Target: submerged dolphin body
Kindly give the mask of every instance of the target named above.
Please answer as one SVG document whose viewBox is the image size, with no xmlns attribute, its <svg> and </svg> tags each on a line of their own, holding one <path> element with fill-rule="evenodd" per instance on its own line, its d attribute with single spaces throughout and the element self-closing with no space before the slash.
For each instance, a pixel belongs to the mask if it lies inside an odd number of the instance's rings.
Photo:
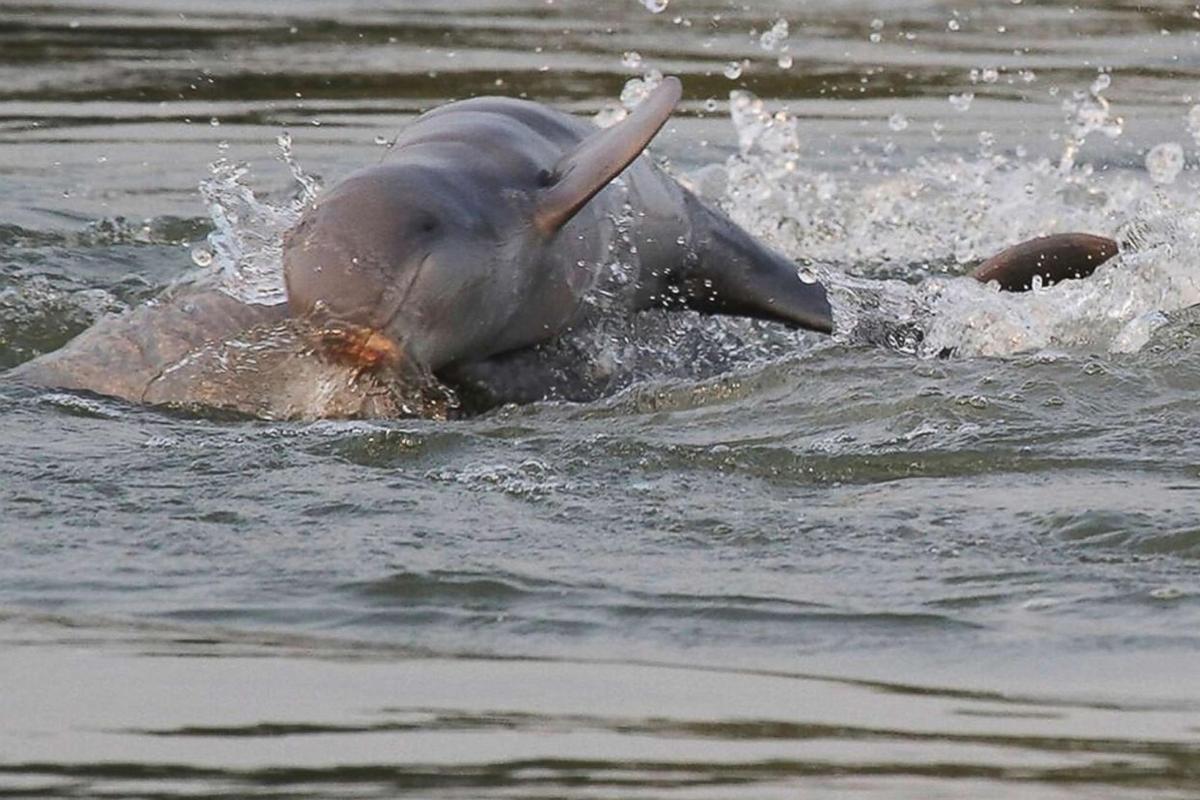
<svg viewBox="0 0 1200 800">
<path fill-rule="evenodd" d="M 532 102 L 490 97 L 452 103 L 423 115 L 396 140 L 389 162 L 354 173 L 322 196 L 284 240 L 287 307 L 245 304 L 216 289 L 177 292 L 122 316 L 101 321 L 60 350 L 16 368 L 9 375 L 25 383 L 98 392 L 137 402 L 215 407 L 270 418 L 445 416 L 454 411 L 453 389 L 479 399 L 475 407 L 554 396 L 588 400 L 599 392 L 537 348 L 568 330 L 591 324 L 589 294 L 600 291 L 619 312 L 671 307 L 759 318 L 827 333 L 834 327 L 825 287 L 803 279 L 796 267 L 667 176 L 640 154 L 670 115 L 681 94 L 678 79 L 667 78 L 628 118 L 607 130 Z M 1035 274 L 1051 278 L 1088 274 L 1111 253 L 1100 237 L 1050 237 L 1037 246 L 1012 248 L 994 259 L 981 280 L 998 280 L 1005 289 L 1027 287 Z M 614 281 L 603 274 L 618 259 L 629 268 Z M 1050 275 L 1044 254 L 1056 253 Z"/>
</svg>

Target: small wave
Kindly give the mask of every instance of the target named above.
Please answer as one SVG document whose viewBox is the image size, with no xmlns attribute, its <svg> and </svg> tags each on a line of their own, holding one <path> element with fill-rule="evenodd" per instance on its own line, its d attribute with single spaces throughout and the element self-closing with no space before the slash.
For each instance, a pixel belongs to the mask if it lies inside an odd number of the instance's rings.
<svg viewBox="0 0 1200 800">
<path fill-rule="evenodd" d="M 11 277 L 0 284 L 0 370 L 14 366 L 38 355 L 58 348 L 85 329 L 103 314 L 120 312 L 128 306 L 106 289 L 84 287 L 73 281 L 40 275 Z"/>
</svg>

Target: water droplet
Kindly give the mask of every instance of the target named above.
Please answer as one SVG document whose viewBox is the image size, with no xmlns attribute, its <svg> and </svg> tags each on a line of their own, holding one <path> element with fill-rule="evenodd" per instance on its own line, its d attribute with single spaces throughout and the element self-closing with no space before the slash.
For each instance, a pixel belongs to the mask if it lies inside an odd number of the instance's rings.
<svg viewBox="0 0 1200 800">
<path fill-rule="evenodd" d="M 761 34 L 759 39 L 760 47 L 767 52 L 773 52 L 782 45 L 789 35 L 789 24 L 785 19 L 779 18 L 770 29 Z"/>
<path fill-rule="evenodd" d="M 783 52 L 777 60 L 777 65 L 782 69 L 789 69 L 793 66 L 794 60 L 792 55 L 787 52 Z"/>
<path fill-rule="evenodd" d="M 1183 168 L 1184 164 L 1184 149 L 1176 142 L 1165 142 L 1154 146 L 1148 153 L 1145 160 L 1145 164 L 1152 181 L 1159 184 L 1168 184 L 1173 183 Z"/>
<path fill-rule="evenodd" d="M 952 94 L 948 96 L 948 100 L 952 106 L 956 111 L 963 112 L 968 111 L 974 99 L 974 92 L 964 92 L 961 94 Z"/>
<path fill-rule="evenodd" d="M 957 19 L 950 19 L 947 23 L 947 28 L 951 31 L 958 31 L 961 29 L 961 25 Z"/>
<path fill-rule="evenodd" d="M 741 77 L 745 65 L 745 61 L 729 61 L 726 65 L 723 71 L 724 76 L 731 80 L 735 80 Z"/>
<path fill-rule="evenodd" d="M 219 127 L 221 123 L 219 118 L 215 117 L 210 118 L 209 124 L 213 127 Z"/>
<path fill-rule="evenodd" d="M 979 76 L 984 83 L 991 84 L 996 83 L 999 77 L 999 71 L 995 68 L 990 67 L 982 69 Z"/>
<path fill-rule="evenodd" d="M 639 104 L 656 88 L 660 85 L 663 79 L 662 73 L 657 70 L 650 70 L 639 78 L 632 78 L 625 83 L 619 98 L 622 105 L 626 109 L 632 110 Z"/>
<path fill-rule="evenodd" d="M 643 60 L 641 54 L 635 51 L 627 51 L 623 53 L 622 61 L 622 65 L 627 68 L 632 69 L 640 69 Z"/>
<path fill-rule="evenodd" d="M 599 128 L 605 128 L 610 127 L 624 119 L 628 116 L 628 110 L 619 104 L 613 103 L 608 103 L 593 117 L 593 121 Z"/>
<path fill-rule="evenodd" d="M 641 0 L 643 6 L 652 13 L 657 14 L 661 13 L 666 10 L 669 4 L 669 0 Z"/>
<path fill-rule="evenodd" d="M 909 122 L 907 118 L 902 114 L 898 112 L 891 115 L 888 120 L 888 126 L 892 131 L 899 132 L 908 128 Z"/>
<path fill-rule="evenodd" d="M 386 146 L 390 143 L 387 137 L 380 135 L 376 135 L 373 140 L 376 145 L 382 146 Z"/>
<path fill-rule="evenodd" d="M 214 255 L 205 245 L 196 245 L 191 250 L 191 258 L 194 264 L 202 268 L 210 267 L 214 260 Z"/>
<path fill-rule="evenodd" d="M 706 111 L 711 113 L 717 111 L 719 106 L 718 101 L 714 98 L 708 98 L 704 103 L 704 107 Z M 1200 109 L 1200 106 L 1197 106 L 1197 109 Z"/>
</svg>

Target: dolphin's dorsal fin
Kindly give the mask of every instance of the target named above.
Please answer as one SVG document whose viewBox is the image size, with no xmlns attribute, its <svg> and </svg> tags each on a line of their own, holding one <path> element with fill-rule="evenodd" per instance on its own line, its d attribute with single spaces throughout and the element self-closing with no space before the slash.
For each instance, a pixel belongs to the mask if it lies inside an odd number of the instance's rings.
<svg viewBox="0 0 1200 800">
<path fill-rule="evenodd" d="M 681 95 L 681 82 L 673 76 L 664 79 L 633 111 L 627 118 L 613 126 L 590 135 L 560 159 L 549 177 L 549 183 L 537 196 L 534 212 L 534 225 L 546 234 L 552 234 L 564 225 L 596 194 L 623 171 L 646 147 L 669 118 Z"/>
</svg>

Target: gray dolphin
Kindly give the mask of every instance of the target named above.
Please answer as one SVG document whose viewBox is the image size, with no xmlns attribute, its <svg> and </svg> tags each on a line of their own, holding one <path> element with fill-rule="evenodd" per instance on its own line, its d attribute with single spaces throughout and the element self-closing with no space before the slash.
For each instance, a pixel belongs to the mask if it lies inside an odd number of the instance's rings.
<svg viewBox="0 0 1200 800">
<path fill-rule="evenodd" d="M 455 391 L 480 398 L 478 407 L 557 396 L 583 400 L 595 396 L 595 388 L 569 378 L 537 348 L 575 326 L 589 324 L 587 299 L 617 255 L 630 266 L 611 301 L 622 312 L 661 307 L 754 317 L 827 333 L 834 327 L 825 287 L 804 279 L 792 262 L 756 241 L 736 224 L 660 171 L 642 152 L 669 117 L 681 94 L 678 79 L 668 78 L 623 121 L 604 131 L 570 115 L 528 101 L 489 97 L 453 103 L 424 114 L 398 138 L 386 163 L 356 172 L 324 194 L 284 239 L 287 307 L 246 304 L 214 288 L 178 290 L 120 317 L 102 320 L 63 348 L 10 371 L 10 378 L 30 384 L 85 390 L 145 403 L 216 407 L 267 418 L 447 416 L 456 408 Z M 1048 238 L 1001 253 L 978 278 L 1021 289 L 1046 270 L 1045 252 L 1055 253 L 1054 276 L 1086 275 L 1111 254 L 1106 240 Z"/>
<path fill-rule="evenodd" d="M 671 114 L 682 91 L 678 79 L 666 78 L 624 121 L 604 131 L 564 113 L 528 101 L 489 97 L 449 104 L 421 117 L 397 139 L 389 162 L 349 175 L 307 212 L 284 242 L 284 260 L 288 302 L 293 314 L 312 319 L 326 330 L 326 353 L 415 376 L 439 373 L 548 341 L 580 322 L 585 298 L 612 259 L 618 234 L 637 257 L 622 300 L 629 311 L 665 306 L 761 318 L 828 333 L 834 324 L 825 287 L 802 279 L 794 263 L 759 243 L 725 216 L 676 183 L 640 154 Z"/>
</svg>

